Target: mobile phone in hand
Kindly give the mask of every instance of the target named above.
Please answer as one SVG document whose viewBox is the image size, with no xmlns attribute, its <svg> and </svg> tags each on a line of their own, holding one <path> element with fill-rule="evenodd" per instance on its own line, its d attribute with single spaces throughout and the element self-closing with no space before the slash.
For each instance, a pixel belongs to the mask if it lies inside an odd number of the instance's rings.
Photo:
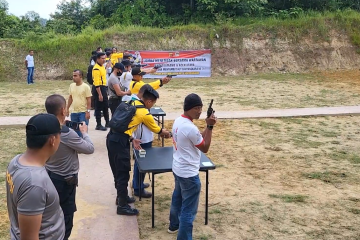
<svg viewBox="0 0 360 240">
<path fill-rule="evenodd" d="M 70 128 L 76 131 L 79 131 L 79 126 L 84 124 L 82 122 L 78 122 L 70 121 L 66 120 L 68 121 L 65 121 L 65 125 Z"/>
</svg>

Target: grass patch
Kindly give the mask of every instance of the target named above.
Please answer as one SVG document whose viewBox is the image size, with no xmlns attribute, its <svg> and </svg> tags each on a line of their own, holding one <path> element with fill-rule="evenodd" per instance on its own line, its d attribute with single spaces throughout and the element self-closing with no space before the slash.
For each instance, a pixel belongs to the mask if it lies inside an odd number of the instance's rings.
<svg viewBox="0 0 360 240">
<path fill-rule="evenodd" d="M 346 178 L 348 176 L 344 173 L 340 173 L 332 172 L 325 171 L 327 172 L 320 172 L 304 173 L 303 176 L 310 179 L 317 179 L 327 183 L 333 183 L 338 182 L 342 179 Z"/>
<path fill-rule="evenodd" d="M 330 156 L 333 160 L 340 161 L 346 160 L 350 162 L 351 163 L 356 164 L 360 164 L 360 156 L 358 154 L 352 153 L 345 151 L 341 150 L 343 151 L 334 151 L 334 152 L 330 154 Z"/>
<path fill-rule="evenodd" d="M 308 196 L 302 195 L 289 195 L 287 194 L 283 195 L 273 194 L 269 194 L 269 197 L 273 198 L 277 198 L 280 199 L 285 202 L 290 203 L 302 203 L 306 202 L 306 199 L 308 199 Z"/>
<path fill-rule="evenodd" d="M 350 211 L 349 212 L 353 213 L 354 214 L 360 214 L 360 209 L 352 208 L 348 210 Z"/>
</svg>

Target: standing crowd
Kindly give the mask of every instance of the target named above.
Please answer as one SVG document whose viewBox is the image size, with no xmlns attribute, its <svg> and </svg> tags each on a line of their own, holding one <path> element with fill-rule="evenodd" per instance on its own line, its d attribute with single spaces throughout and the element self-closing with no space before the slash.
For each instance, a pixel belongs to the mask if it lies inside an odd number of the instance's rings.
<svg viewBox="0 0 360 240">
<path fill-rule="evenodd" d="M 175 183 L 169 217 L 170 221 L 168 233 L 177 233 L 177 240 L 192 239 L 193 222 L 197 212 L 201 187 L 199 175 L 201 152 L 205 153 L 209 150 L 213 128 L 216 123 L 216 118 L 213 112 L 206 120 L 207 127 L 201 133 L 192 120 L 200 118 L 203 105 L 201 98 L 195 94 L 190 94 L 184 99 L 183 114 L 175 120 L 172 131 L 159 127 L 150 113 L 150 109 L 155 105 L 159 97 L 158 89 L 170 82 L 171 77 L 167 77 L 147 83 L 143 82 L 143 75 L 156 72 L 157 68 L 142 70 L 140 61 L 127 53 L 118 53 L 116 48 L 107 48 L 104 53 L 100 47 L 92 53 L 86 78 L 91 87 L 83 81 L 84 73 L 78 69 L 73 71 L 73 82 L 69 88 L 69 97 L 67 103 L 63 96 L 56 94 L 47 97 L 45 104 L 46 114 L 39 114 L 31 118 L 26 125 L 26 152 L 16 156 L 9 163 L 6 174 L 7 202 L 9 218 L 11 223 L 10 230 L 11 239 L 45 239 L 58 240 L 69 239 L 73 225 L 73 218 L 76 211 L 76 189 L 78 185 L 79 163 L 79 154 L 93 154 L 94 146 L 88 134 L 88 128 L 91 109 L 95 109 L 96 130 L 108 131 L 106 141 L 109 163 L 113 176 L 115 189 L 117 193 L 115 201 L 118 215 L 138 215 L 139 211 L 128 204 L 135 202 L 135 198 L 128 196 L 128 183 L 130 179 L 131 163 L 131 146 L 137 150 L 151 148 L 155 133 L 165 138 L 173 138 L 173 171 Z M 150 198 L 153 194 L 145 190 L 150 185 L 144 182 L 145 175 L 139 172 L 136 161 L 134 165 L 132 186 L 136 197 Z M 32 50 L 25 61 L 28 72 L 28 84 L 33 83 L 34 62 Z M 127 110 L 131 108 L 135 110 L 130 116 Z M 71 121 L 64 120 L 70 116 Z M 105 125 L 101 124 L 104 117 Z M 74 122 L 77 127 L 72 128 Z"/>
</svg>

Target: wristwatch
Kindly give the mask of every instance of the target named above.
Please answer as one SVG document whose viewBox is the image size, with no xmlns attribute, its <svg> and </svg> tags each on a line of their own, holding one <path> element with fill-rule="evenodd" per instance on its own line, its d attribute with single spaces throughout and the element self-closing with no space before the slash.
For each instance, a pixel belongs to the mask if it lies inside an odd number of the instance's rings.
<svg viewBox="0 0 360 240">
<path fill-rule="evenodd" d="M 90 109 L 86 109 L 88 110 L 86 111 L 90 113 Z"/>
<path fill-rule="evenodd" d="M 209 130 L 213 130 L 213 127 L 215 126 L 211 125 L 207 125 L 207 127 Z"/>
</svg>

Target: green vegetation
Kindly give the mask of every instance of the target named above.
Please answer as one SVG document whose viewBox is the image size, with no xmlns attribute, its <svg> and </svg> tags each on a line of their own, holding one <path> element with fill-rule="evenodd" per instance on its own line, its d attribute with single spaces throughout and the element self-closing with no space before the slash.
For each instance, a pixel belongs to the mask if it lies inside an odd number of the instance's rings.
<svg viewBox="0 0 360 240">
<path fill-rule="evenodd" d="M 289 194 L 281 195 L 273 194 L 269 194 L 269 197 L 274 198 L 278 198 L 284 201 L 285 202 L 290 203 L 294 203 L 305 202 L 308 197 L 309 196 L 299 195 L 287 195 Z"/>
<path fill-rule="evenodd" d="M 336 183 L 341 182 L 342 179 L 347 177 L 348 176 L 344 173 L 333 172 L 329 171 L 324 171 L 326 172 L 315 172 L 303 174 L 304 177 L 312 179 L 318 179 L 324 181 L 322 182 L 331 183 Z"/>
</svg>

